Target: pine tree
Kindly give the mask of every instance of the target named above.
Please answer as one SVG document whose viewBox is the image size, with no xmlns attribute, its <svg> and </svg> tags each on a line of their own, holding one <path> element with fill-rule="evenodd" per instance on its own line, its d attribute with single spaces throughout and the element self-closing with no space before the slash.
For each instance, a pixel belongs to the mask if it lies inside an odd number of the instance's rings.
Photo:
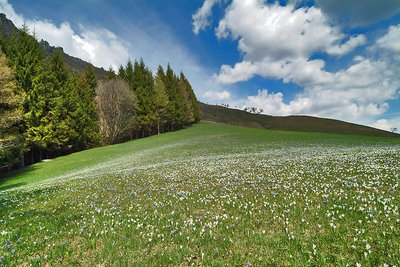
<svg viewBox="0 0 400 267">
<path fill-rule="evenodd" d="M 168 109 L 167 122 L 169 130 L 173 130 L 173 125 L 176 123 L 175 116 L 176 111 L 174 110 L 176 109 L 174 101 L 175 101 L 175 96 L 174 92 L 173 87 L 174 74 L 172 69 L 168 63 L 167 69 L 165 73 L 165 75 L 163 75 L 163 80 L 167 96 L 168 96 Z"/>
<path fill-rule="evenodd" d="M 21 130 L 24 134 L 25 138 L 25 150 L 31 150 L 32 163 L 34 163 L 34 157 L 35 143 L 39 142 L 42 133 L 36 129 L 30 129 L 30 127 L 38 127 L 39 117 L 45 116 L 44 115 L 46 107 L 45 99 L 43 95 L 44 92 L 37 92 L 38 90 L 35 86 L 40 76 L 43 76 L 44 69 L 43 66 L 43 49 L 34 37 L 29 34 L 28 28 L 25 25 L 21 30 L 12 34 L 10 38 L 6 42 L 5 50 L 10 63 L 15 70 L 15 76 L 17 87 L 21 88 L 27 96 L 27 101 L 24 102 L 23 109 L 24 119 L 21 126 Z M 21 166 L 25 166 L 24 158 L 22 156 Z M 26 138 L 28 135 L 28 131 L 35 134 L 29 136 L 32 138 Z"/>
<path fill-rule="evenodd" d="M 78 97 L 76 105 L 76 109 L 73 114 L 74 119 L 76 127 L 75 131 L 76 131 L 78 135 L 78 139 L 75 145 L 75 150 L 80 150 L 89 148 L 94 147 L 99 144 L 100 138 L 99 130 L 98 117 L 95 100 L 96 92 L 96 88 L 98 84 L 97 79 L 95 75 L 93 66 L 89 65 L 84 75 L 82 75 L 76 78 L 75 87 L 76 92 L 75 92 Z"/>
<path fill-rule="evenodd" d="M 121 65 L 120 66 L 118 70 L 118 75 L 121 79 L 126 80 L 126 76 L 124 67 Z"/>
<path fill-rule="evenodd" d="M 194 121 L 194 114 L 191 101 L 190 102 L 189 89 L 189 84 L 186 79 L 183 73 L 184 72 L 181 72 L 179 77 L 180 93 L 182 94 L 183 98 L 183 103 L 185 114 L 184 119 L 185 123 L 193 123 Z"/>
<path fill-rule="evenodd" d="M 126 82 L 127 82 L 131 89 L 133 89 L 134 77 L 134 71 L 132 63 L 130 59 L 129 59 L 126 66 L 124 70 L 125 70 L 125 74 L 124 78 Z"/>
<path fill-rule="evenodd" d="M 6 52 L 7 56 L 11 62 L 15 69 L 15 75 L 18 87 L 22 88 L 27 94 L 33 87 L 33 80 L 39 75 L 42 70 L 41 66 L 43 61 L 43 49 L 34 37 L 30 35 L 28 28 L 24 25 L 22 29 L 16 33 L 13 33 L 8 41 L 8 44 L 6 48 Z"/>
<path fill-rule="evenodd" d="M 166 92 L 166 89 L 163 80 L 164 76 L 164 72 L 163 68 L 159 65 L 158 70 L 155 78 L 154 87 L 154 102 L 156 115 L 157 127 L 157 133 L 160 134 L 160 127 L 164 127 L 168 120 L 168 107 L 169 103 L 168 96 Z"/>
<path fill-rule="evenodd" d="M 54 151 L 60 150 L 62 152 L 71 151 L 75 142 L 77 141 L 79 135 L 76 131 L 76 122 L 73 115 L 76 109 L 76 104 L 78 101 L 78 96 L 74 87 L 73 81 L 69 74 L 62 57 L 61 50 L 57 49 L 50 61 L 49 68 L 49 76 L 52 80 L 52 95 L 50 103 L 49 121 L 46 142 L 47 140 L 47 150 Z"/>
<path fill-rule="evenodd" d="M 187 124 L 188 123 L 192 124 L 190 123 L 198 122 L 200 119 L 200 111 L 198 106 L 196 97 L 194 93 L 191 85 L 184 75 L 181 71 L 180 78 L 180 87 L 182 91 L 182 95 L 184 96 L 186 111 Z"/>
<path fill-rule="evenodd" d="M 84 74 L 84 79 L 86 82 L 88 86 L 87 96 L 92 99 L 94 99 L 96 94 L 96 88 L 98 84 L 98 82 L 97 77 L 94 68 L 95 67 L 91 64 L 89 64 L 86 69 L 85 73 Z"/>
<path fill-rule="evenodd" d="M 153 78 L 152 73 L 149 69 L 144 62 L 142 58 L 140 61 L 135 61 L 133 69 L 133 75 L 128 82 L 130 85 L 131 89 L 135 94 L 137 98 L 138 102 L 137 107 L 137 116 L 138 128 L 142 130 L 142 135 L 145 136 L 145 131 L 148 131 L 150 136 L 152 127 L 155 127 L 157 123 L 157 118 L 155 112 L 155 108 L 153 100 L 154 98 L 154 82 Z M 129 67 L 129 61 L 126 69 L 127 71 Z"/>
<path fill-rule="evenodd" d="M 19 130 L 19 126 L 23 116 L 22 104 L 24 103 L 25 95 L 21 88 L 17 87 L 15 79 L 15 75 L 11 69 L 7 66 L 6 57 L 0 50 L 0 168 L 5 167 L 7 172 L 12 165 L 20 161 L 23 150 L 23 137 Z M 2 172 L 1 168 L 0 172 Z"/>
<path fill-rule="evenodd" d="M 182 95 L 180 87 L 179 79 L 174 73 L 169 64 L 167 70 L 165 76 L 164 82 L 169 100 L 170 104 L 169 111 L 170 109 L 170 121 L 172 129 L 176 129 L 180 128 L 185 124 L 186 120 L 186 112 L 184 96 Z"/>
<path fill-rule="evenodd" d="M 117 76 L 113 68 L 112 67 L 111 65 L 108 70 L 106 72 L 105 76 L 105 80 L 114 80 L 118 77 Z"/>
</svg>

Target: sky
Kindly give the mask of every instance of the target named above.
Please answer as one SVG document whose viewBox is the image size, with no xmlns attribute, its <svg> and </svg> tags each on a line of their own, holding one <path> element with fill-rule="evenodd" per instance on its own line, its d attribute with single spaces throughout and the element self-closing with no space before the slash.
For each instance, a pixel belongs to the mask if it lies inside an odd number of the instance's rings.
<svg viewBox="0 0 400 267">
<path fill-rule="evenodd" d="M 264 0 L 130 0 L 109 1 L 105 0 L 34 1 L 22 0 L 0 0 L 0 10 L 20 28 L 24 23 L 41 39 L 47 40 L 51 45 L 64 47 L 64 52 L 106 69 L 110 66 L 116 69 L 129 60 L 142 59 L 154 71 L 159 64 L 165 66 L 169 63 L 176 72 L 183 71 L 191 83 L 199 100 L 211 104 L 227 104 L 233 108 L 256 107 L 265 114 L 281 116 L 294 115 L 308 115 L 342 120 L 389 130 L 400 127 L 400 0 Z"/>
</svg>

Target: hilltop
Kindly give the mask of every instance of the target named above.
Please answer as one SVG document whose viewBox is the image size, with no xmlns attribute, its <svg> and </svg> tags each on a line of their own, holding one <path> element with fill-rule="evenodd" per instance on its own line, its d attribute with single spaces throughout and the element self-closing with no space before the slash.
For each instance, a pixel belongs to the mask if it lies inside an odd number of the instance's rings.
<svg viewBox="0 0 400 267">
<path fill-rule="evenodd" d="M 346 122 L 338 120 L 306 116 L 288 116 L 284 117 L 278 116 L 273 116 L 258 114 L 253 114 L 241 110 L 228 108 L 222 106 L 210 105 L 198 102 L 201 112 L 201 119 L 205 121 L 215 122 L 257 128 L 276 130 L 292 131 L 311 132 L 336 133 L 339 134 L 354 134 L 376 136 L 400 136 L 397 134 L 389 132 L 366 126 Z"/>
</svg>

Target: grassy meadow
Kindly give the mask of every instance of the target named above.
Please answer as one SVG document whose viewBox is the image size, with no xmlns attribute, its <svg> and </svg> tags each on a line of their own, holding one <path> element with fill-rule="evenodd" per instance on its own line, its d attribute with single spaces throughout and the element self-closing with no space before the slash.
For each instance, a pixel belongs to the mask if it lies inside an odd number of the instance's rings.
<svg viewBox="0 0 400 267">
<path fill-rule="evenodd" d="M 400 138 L 274 131 L 203 122 L 183 130 L 121 144 L 89 150 L 37 164 L 16 172 L 0 181 L 0 266 L 245 266 L 391 266 L 400 264 Z"/>
</svg>

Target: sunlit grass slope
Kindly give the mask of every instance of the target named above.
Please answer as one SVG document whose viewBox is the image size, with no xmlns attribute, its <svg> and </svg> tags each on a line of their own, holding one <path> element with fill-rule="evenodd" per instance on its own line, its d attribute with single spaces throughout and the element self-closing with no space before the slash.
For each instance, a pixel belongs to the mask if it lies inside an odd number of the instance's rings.
<svg viewBox="0 0 400 267">
<path fill-rule="evenodd" d="M 342 121 L 331 119 L 315 117 L 294 115 L 295 116 L 272 116 L 260 114 L 253 114 L 241 110 L 223 107 L 224 106 L 209 105 L 199 102 L 199 106 L 201 111 L 201 116 L 202 120 L 235 125 L 276 130 L 312 132 L 320 132 L 338 134 L 354 134 L 378 136 L 395 136 L 397 134 L 362 125 L 359 125 Z"/>
<path fill-rule="evenodd" d="M 400 139 L 392 137 L 376 137 L 295 132 L 273 131 L 209 123 L 201 123 L 183 130 L 117 145 L 89 150 L 37 164 L 13 174 L 2 182 L 0 189 L 0 266 L 20 265 L 49 266 L 147 266 L 172 265 L 232 266 L 299 265 L 370 265 L 399 264 L 400 222 L 399 207 Z"/>
</svg>

